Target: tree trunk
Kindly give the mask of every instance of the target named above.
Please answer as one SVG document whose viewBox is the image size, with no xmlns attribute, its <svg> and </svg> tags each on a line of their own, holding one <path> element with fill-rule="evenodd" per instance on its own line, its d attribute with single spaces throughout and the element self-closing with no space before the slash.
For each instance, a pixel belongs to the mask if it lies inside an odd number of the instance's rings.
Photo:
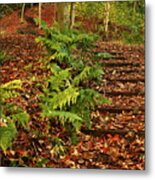
<svg viewBox="0 0 155 180">
<path fill-rule="evenodd" d="M 71 2 L 70 7 L 70 21 L 69 28 L 72 29 L 74 25 L 75 21 L 75 3 L 73 2 Z"/>
<path fill-rule="evenodd" d="M 104 20 L 103 24 L 104 22 L 104 29 L 105 33 L 108 33 L 108 27 L 110 15 L 110 3 L 108 2 L 106 2 L 105 5 Z"/>
<path fill-rule="evenodd" d="M 24 18 L 25 6 L 27 4 L 23 3 L 21 13 L 21 23 L 23 23 L 24 22 Z"/>
<path fill-rule="evenodd" d="M 137 3 L 135 0 L 133 3 L 133 13 L 135 16 Z"/>
<path fill-rule="evenodd" d="M 39 3 L 39 7 L 38 11 L 39 17 L 39 30 L 41 27 L 41 17 L 42 19 L 41 14 L 41 9 L 42 3 Z"/>
<path fill-rule="evenodd" d="M 57 11 L 56 18 L 58 25 L 60 29 L 61 30 L 65 29 L 67 27 L 68 29 L 68 21 L 69 23 L 68 19 L 69 21 L 68 8 L 67 3 L 57 3 Z"/>
</svg>

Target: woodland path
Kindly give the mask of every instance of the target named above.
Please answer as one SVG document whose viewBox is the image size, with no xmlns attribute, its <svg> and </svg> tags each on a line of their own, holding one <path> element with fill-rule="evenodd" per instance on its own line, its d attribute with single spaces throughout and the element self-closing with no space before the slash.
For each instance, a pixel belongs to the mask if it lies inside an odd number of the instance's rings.
<svg viewBox="0 0 155 180">
<path fill-rule="evenodd" d="M 14 79 L 21 79 L 26 81 L 22 91 L 23 95 L 22 98 L 12 100 L 27 109 L 31 116 L 30 127 L 31 125 L 31 133 L 21 129 L 18 136 L 15 141 L 12 150 L 8 150 L 7 154 L 3 160 L 2 164 L 6 165 L 11 159 L 15 160 L 20 159 L 18 163 L 22 165 L 26 165 L 32 167 L 36 166 L 37 158 L 51 159 L 45 164 L 49 167 L 93 168 L 114 169 L 144 169 L 144 115 L 144 47 L 139 45 L 140 46 L 121 45 L 103 42 L 99 42 L 94 50 L 97 52 L 108 52 L 114 56 L 109 59 L 100 59 L 100 60 L 105 68 L 105 75 L 102 84 L 94 88 L 98 89 L 105 96 L 112 100 L 112 104 L 101 107 L 98 107 L 98 110 L 92 113 L 93 121 L 93 128 L 89 131 L 83 129 L 79 136 L 80 142 L 76 145 L 71 145 L 66 142 L 66 146 L 70 147 L 69 153 L 64 157 L 55 159 L 51 156 L 48 149 L 50 136 L 46 137 L 40 137 L 33 134 L 36 129 L 48 134 L 46 130 L 47 121 L 41 122 L 39 115 L 39 106 L 36 102 L 37 96 L 40 92 L 38 88 L 36 88 L 35 83 L 29 83 L 29 80 L 35 76 L 39 78 L 46 76 L 48 72 L 44 71 L 41 67 L 42 65 L 40 61 L 38 61 L 43 55 L 42 49 L 34 41 L 35 36 L 31 35 L 16 35 L 12 36 L 0 37 L 0 49 L 10 52 L 8 59 L 1 67 L 1 83 L 4 83 Z M 51 130 L 58 133 L 61 130 L 55 127 L 51 127 Z M 32 158 L 24 158 L 28 156 Z"/>
</svg>

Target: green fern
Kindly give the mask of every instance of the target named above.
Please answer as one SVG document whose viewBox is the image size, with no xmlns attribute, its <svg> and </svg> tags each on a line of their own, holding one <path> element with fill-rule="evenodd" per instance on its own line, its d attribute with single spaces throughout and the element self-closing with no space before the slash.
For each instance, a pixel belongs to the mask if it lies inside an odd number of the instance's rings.
<svg viewBox="0 0 155 180">
<path fill-rule="evenodd" d="M 95 64 L 95 65 L 91 67 L 89 75 L 90 75 L 90 79 L 93 79 L 94 81 L 94 79 L 98 81 L 99 83 L 103 77 L 104 73 L 103 68 L 99 65 L 101 64 Z"/>
<path fill-rule="evenodd" d="M 52 92 L 47 95 L 48 96 L 42 97 L 42 100 L 46 102 L 47 106 L 51 106 L 50 107 L 52 110 L 59 109 L 60 109 L 60 110 L 67 106 L 71 106 L 69 105 L 76 103 L 76 100 L 79 94 L 78 89 L 74 87 L 71 86 L 67 88 L 63 91 L 60 91 L 56 93 Z M 51 96 L 53 97 L 50 97 Z"/>
<path fill-rule="evenodd" d="M 0 127 L 0 146 L 4 152 L 5 151 L 9 148 L 7 147 L 10 147 L 12 143 L 12 141 L 15 137 L 17 132 L 15 127 Z"/>
<path fill-rule="evenodd" d="M 77 35 L 75 39 L 75 41 L 77 45 L 77 47 L 81 49 L 81 50 L 85 52 L 86 50 L 87 52 L 88 48 L 92 47 L 94 42 L 98 39 L 98 36 L 93 34 L 81 33 Z"/>
<path fill-rule="evenodd" d="M 13 80 L 0 86 L 1 99 L 0 104 L 1 107 L 0 112 L 0 119 L 3 125 L 4 126 L 0 127 L 0 149 L 1 147 L 3 151 L 6 151 L 8 147 L 10 147 L 14 138 L 15 138 L 17 132 L 16 128 L 16 124 L 18 124 L 24 127 L 25 128 L 27 128 L 28 124 L 29 116 L 23 109 L 14 104 L 9 103 L 8 104 L 6 100 L 13 97 L 18 96 L 19 94 L 17 91 L 17 89 L 21 89 L 22 87 L 22 81 L 20 80 Z"/>
<path fill-rule="evenodd" d="M 97 104 L 111 103 L 109 99 L 108 101 L 108 99 L 103 97 L 103 95 L 96 91 L 96 90 L 88 88 L 84 89 L 83 88 L 80 92 L 80 96 L 79 97 L 81 102 L 84 101 L 88 102 L 93 107 Z"/>
<path fill-rule="evenodd" d="M 51 69 L 51 71 L 55 74 L 48 79 L 48 83 L 50 84 L 50 89 L 58 91 L 60 91 L 61 88 L 66 86 L 67 83 L 71 75 L 70 72 L 71 68 L 66 68 L 68 69 L 62 70 L 60 67 L 58 70 L 58 65 L 57 67 L 54 68 L 53 66 Z M 57 70 L 55 69 L 56 68 L 57 68 Z"/>
<path fill-rule="evenodd" d="M 76 86 L 77 84 L 78 86 L 80 82 L 84 80 L 89 78 L 90 72 L 91 67 L 87 66 L 86 66 L 81 73 L 76 76 L 73 80 L 73 84 Z"/>
<path fill-rule="evenodd" d="M 14 89 L 21 88 L 22 82 L 21 80 L 13 80 L 0 86 L 0 88 L 8 90 Z"/>
<path fill-rule="evenodd" d="M 83 121 L 81 117 L 78 116 L 78 115 L 71 112 L 63 111 L 51 111 L 50 108 L 46 108 L 43 113 L 45 117 L 58 117 L 62 125 L 65 126 L 65 123 L 69 123 L 72 124 L 72 125 L 75 129 L 77 131 L 79 130 L 81 126 Z"/>
<path fill-rule="evenodd" d="M 68 65 L 73 67 L 72 65 L 76 62 L 72 55 L 73 50 L 75 49 L 79 51 L 85 51 L 92 46 L 93 42 L 97 41 L 97 37 L 87 33 L 82 33 L 76 30 L 65 30 L 60 32 L 60 30 L 55 28 L 56 27 L 48 28 L 45 22 L 42 22 L 42 27 L 45 32 L 45 36 L 36 38 L 36 42 L 38 42 L 45 46 L 49 54 L 49 58 L 51 61 L 54 60 L 60 63 L 60 64 L 64 63 Z M 78 67 L 78 63 L 76 63 L 77 68 Z"/>
<path fill-rule="evenodd" d="M 18 95 L 20 95 L 14 90 L 17 89 L 21 89 L 22 83 L 22 81 L 20 80 L 15 80 L 11 81 L 0 86 L 0 91 L 1 95 L 0 97 L 1 101 L 3 101 L 9 98 L 14 97 Z"/>
<path fill-rule="evenodd" d="M 102 69 L 99 65 L 94 65 L 93 67 L 89 66 L 84 67 L 84 69 L 76 76 L 75 77 L 73 80 L 73 84 L 77 86 L 78 84 L 79 86 L 79 83 L 85 80 L 94 80 L 94 79 L 100 82 L 101 78 L 102 78 L 102 76 L 104 73 Z"/>
<path fill-rule="evenodd" d="M 70 109 L 70 111 L 77 114 L 83 119 L 83 123 L 87 126 L 86 127 L 90 129 L 91 127 L 91 119 L 90 115 L 93 109 L 94 110 L 96 106 L 97 105 L 101 105 L 105 103 L 111 103 L 108 99 L 103 97 L 101 94 L 94 90 L 89 88 L 84 88 L 79 91 L 79 96 L 78 96 L 76 104 L 72 105 Z"/>
<path fill-rule="evenodd" d="M 15 122 L 18 122 L 18 124 L 25 128 L 28 128 L 28 123 L 30 118 L 28 114 L 26 113 L 28 112 L 26 112 L 22 110 L 22 111 L 16 114 L 11 115 L 11 119 Z"/>
<path fill-rule="evenodd" d="M 91 75 L 91 67 L 87 66 L 84 68 L 82 72 L 77 75 L 73 78 L 71 75 L 70 69 L 66 69 L 64 70 L 58 67 L 59 66 L 54 66 L 53 71 L 54 74 L 50 77 L 47 81 L 49 84 L 45 90 L 44 89 L 44 94 L 41 95 L 43 113 L 42 113 L 44 117 L 52 117 L 57 116 L 63 126 L 65 126 L 65 123 L 69 122 L 71 123 L 73 128 L 77 129 L 81 126 L 81 122 L 77 121 L 73 121 L 76 120 L 77 116 L 83 120 L 82 122 L 86 124 L 86 126 L 90 128 L 91 122 L 90 114 L 93 109 L 95 108 L 96 104 L 101 104 L 110 102 L 99 93 L 93 89 L 80 87 L 79 84 L 81 82 L 88 79 Z"/>
<path fill-rule="evenodd" d="M 87 51 L 92 46 L 95 39 L 94 37 L 88 34 L 84 33 L 80 33 L 76 31 L 65 30 L 62 32 L 55 28 L 48 28 L 43 24 L 43 28 L 45 32 L 45 37 L 40 37 L 35 41 L 42 43 L 46 48 L 49 54 L 48 68 L 50 69 L 52 74 L 47 78 L 46 85 L 43 92 L 40 97 L 41 103 L 42 113 L 43 117 L 47 117 L 52 120 L 56 117 L 55 120 L 58 120 L 62 125 L 68 132 L 70 136 L 71 140 L 75 141 L 77 133 L 80 129 L 82 125 L 86 125 L 89 129 L 91 126 L 91 111 L 95 108 L 97 104 L 101 104 L 107 102 L 104 97 L 94 90 L 87 87 L 90 81 L 96 80 L 99 81 L 102 77 L 103 71 L 100 65 L 90 60 L 83 51 Z M 91 52 L 89 50 L 89 55 Z"/>
</svg>

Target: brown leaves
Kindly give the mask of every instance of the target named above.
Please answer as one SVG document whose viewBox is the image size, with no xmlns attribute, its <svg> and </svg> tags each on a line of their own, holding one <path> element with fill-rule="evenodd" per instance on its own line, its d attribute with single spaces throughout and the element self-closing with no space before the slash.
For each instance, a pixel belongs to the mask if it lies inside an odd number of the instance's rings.
<svg viewBox="0 0 155 180">
<path fill-rule="evenodd" d="M 34 37 L 27 35 L 17 35 L 0 39 L 0 48 L 8 50 L 12 58 L 1 67 L 2 71 L 2 83 L 18 78 L 24 80 L 24 83 L 21 92 L 22 96 L 10 99 L 10 102 L 15 103 L 27 110 L 30 113 L 31 119 L 29 123 L 30 127 L 29 131 L 22 130 L 21 128 L 11 150 L 7 150 L 6 158 L 10 161 L 15 161 L 22 166 L 37 167 L 51 167 L 86 168 L 119 169 L 144 169 L 144 135 L 137 132 L 144 131 L 144 111 L 139 111 L 139 108 L 144 108 L 144 94 L 137 94 L 137 92 L 144 92 L 144 82 L 127 82 L 103 80 L 103 84 L 96 86 L 97 89 L 111 99 L 112 103 L 111 105 L 100 106 L 100 109 L 108 108 L 121 109 L 119 112 L 101 111 L 98 110 L 91 113 L 92 122 L 92 130 L 101 131 L 101 132 L 108 131 L 108 133 L 101 133 L 97 137 L 93 133 L 89 134 L 79 133 L 79 141 L 77 145 L 72 145 L 65 130 L 61 126 L 57 120 L 51 121 L 47 118 L 43 119 L 40 113 L 39 102 L 38 100 L 41 89 L 35 84 L 47 76 L 49 72 L 42 68 L 42 63 L 38 61 L 42 55 L 42 51 L 34 41 Z M 133 62 L 132 58 L 135 53 L 136 61 L 143 58 L 142 51 L 138 50 L 142 47 L 130 47 L 100 42 L 97 49 L 100 53 L 102 51 L 113 52 L 117 57 L 121 55 Z M 139 71 L 144 70 L 144 66 L 139 63 L 139 66 L 107 67 L 106 72 L 108 78 L 135 78 L 143 77 L 143 74 L 138 74 Z M 53 155 L 52 137 L 59 137 L 63 140 L 66 154 L 62 155 Z M 123 94 L 123 92 L 135 92 L 135 95 L 129 94 Z M 5 125 L 5 122 L 0 122 L 1 127 Z M 127 111 L 122 108 L 130 108 L 130 111 Z M 110 130 L 115 130 L 115 132 L 110 134 Z"/>
</svg>

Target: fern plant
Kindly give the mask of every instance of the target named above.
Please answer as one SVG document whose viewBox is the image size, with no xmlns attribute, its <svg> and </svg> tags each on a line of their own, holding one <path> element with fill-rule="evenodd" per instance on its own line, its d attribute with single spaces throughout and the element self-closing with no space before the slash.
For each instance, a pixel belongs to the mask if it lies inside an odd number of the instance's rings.
<svg viewBox="0 0 155 180">
<path fill-rule="evenodd" d="M 22 84 L 21 80 L 14 80 L 7 83 L 0 85 L 0 95 L 1 93 L 0 100 L 0 142 L 0 149 L 1 147 L 3 151 L 5 151 L 11 146 L 12 142 L 15 137 L 17 133 L 17 129 L 16 125 L 20 125 L 25 128 L 29 127 L 28 126 L 29 115 L 28 115 L 26 111 L 14 104 L 9 103 L 6 101 L 10 98 L 18 96 L 20 94 L 15 90 L 20 89 L 21 89 L 22 85 Z"/>
<path fill-rule="evenodd" d="M 48 28 L 47 24 L 43 21 L 42 22 L 42 29 L 44 30 L 45 34 L 43 37 L 40 37 L 36 38 L 36 42 L 40 42 L 44 47 L 45 45 L 47 52 L 48 50 L 49 62 L 54 61 L 60 64 L 61 66 L 64 62 L 67 66 L 71 67 L 70 66 L 74 68 L 83 68 L 84 66 L 83 58 L 80 56 L 78 59 L 73 56 L 73 51 L 76 50 L 86 52 L 92 45 L 93 47 L 93 42 L 95 42 L 96 41 L 98 37 L 94 35 L 86 33 L 83 33 L 76 30 L 68 30 L 68 29 L 61 31 L 58 29 L 54 27 Z M 36 21 L 37 22 L 38 22 L 37 18 Z"/>
<path fill-rule="evenodd" d="M 69 122 L 78 130 L 79 125 L 77 125 L 78 123 L 80 124 L 82 119 L 77 115 L 71 112 L 67 111 L 67 107 L 69 107 L 73 104 L 75 104 L 78 96 L 79 95 L 78 88 L 74 86 L 71 83 L 71 77 L 70 70 L 72 69 L 68 69 L 62 70 L 59 66 L 59 71 L 55 71 L 57 70 L 53 69 L 53 75 L 46 81 L 48 82 L 44 90 L 44 92 L 41 96 L 42 101 L 42 105 L 41 106 L 43 110 L 43 116 L 48 117 L 55 117 L 53 116 L 59 117 L 60 121 L 64 126 L 65 122 Z"/>
<path fill-rule="evenodd" d="M 48 78 L 47 81 L 46 85 L 44 89 L 44 93 L 41 96 L 41 106 L 43 111 L 42 112 L 43 117 L 48 117 L 50 118 L 57 117 L 59 121 L 67 130 L 67 131 L 71 132 L 71 139 L 75 138 L 75 134 L 79 131 L 82 125 L 84 125 L 88 128 L 92 127 L 91 126 L 91 120 L 90 116 L 91 112 L 95 107 L 98 104 L 108 103 L 109 101 L 96 91 L 92 89 L 83 87 L 80 83 L 85 81 L 91 78 L 91 74 L 92 68 L 87 66 L 78 74 L 74 76 L 71 72 L 72 72 L 72 68 L 66 69 L 62 69 L 56 65 L 53 65 L 53 69 L 51 77 Z"/>
<path fill-rule="evenodd" d="M 92 110 L 99 104 L 110 102 L 96 91 L 89 87 L 90 82 L 95 81 L 93 80 L 100 82 L 102 77 L 103 73 L 102 67 L 98 63 L 91 61 L 91 59 L 86 58 L 88 51 L 90 54 L 90 49 L 93 45 L 93 43 L 96 37 L 89 34 L 79 32 L 75 30 L 65 30 L 62 32 L 55 28 L 48 28 L 46 23 L 42 22 L 42 27 L 45 32 L 45 35 L 36 39 L 36 41 L 44 45 L 48 52 L 49 58 L 47 61 L 48 67 L 51 71 L 51 75 L 47 79 L 45 83 L 43 93 L 40 95 L 42 112 L 43 117 L 47 117 L 52 120 L 58 120 L 62 126 L 66 129 L 70 136 L 71 141 L 74 143 L 76 142 L 77 133 L 79 132 L 82 126 L 89 128 L 91 128 L 91 119 L 90 115 Z M 95 56 L 91 53 L 92 58 Z"/>
</svg>

